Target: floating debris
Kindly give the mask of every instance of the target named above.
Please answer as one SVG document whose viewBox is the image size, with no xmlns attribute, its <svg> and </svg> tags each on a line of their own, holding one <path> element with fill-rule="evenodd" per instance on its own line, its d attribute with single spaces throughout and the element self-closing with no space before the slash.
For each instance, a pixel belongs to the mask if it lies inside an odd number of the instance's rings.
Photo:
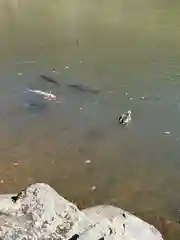
<svg viewBox="0 0 180 240">
<path fill-rule="evenodd" d="M 141 97 L 140 98 L 140 99 L 145 100 L 145 97 L 143 96 Z"/>
<path fill-rule="evenodd" d="M 53 69 L 52 72 L 57 75 L 60 75 L 62 73 L 59 71 L 55 71 L 57 70 Z M 59 83 L 58 82 L 58 84 L 59 84 Z"/>
<path fill-rule="evenodd" d="M 65 69 L 69 69 L 69 66 L 65 66 Z"/>
<path fill-rule="evenodd" d="M 14 162 L 13 165 L 15 166 L 19 165 L 19 162 Z"/>
<path fill-rule="evenodd" d="M 165 135 L 170 135 L 172 133 L 169 131 L 164 132 Z"/>
<path fill-rule="evenodd" d="M 129 94 L 127 92 L 123 94 L 126 96 Z"/>
<path fill-rule="evenodd" d="M 24 74 L 20 72 L 16 74 L 19 76 L 22 76 Z"/>
<path fill-rule="evenodd" d="M 92 163 L 91 160 L 87 160 L 86 159 L 85 164 L 91 164 Z"/>
<path fill-rule="evenodd" d="M 81 106 L 80 110 L 82 111 L 83 109 Z"/>
<path fill-rule="evenodd" d="M 127 99 L 131 100 L 134 98 L 130 97 Z"/>
<path fill-rule="evenodd" d="M 128 111 L 120 115 L 119 119 L 119 123 L 125 126 L 127 126 L 131 121 L 131 110 Z"/>
<path fill-rule="evenodd" d="M 94 191 L 98 188 L 96 186 L 92 186 L 90 189 L 92 191 Z"/>
<path fill-rule="evenodd" d="M 3 179 L 2 181 L 1 179 L 0 183 L 4 183 Z"/>
</svg>

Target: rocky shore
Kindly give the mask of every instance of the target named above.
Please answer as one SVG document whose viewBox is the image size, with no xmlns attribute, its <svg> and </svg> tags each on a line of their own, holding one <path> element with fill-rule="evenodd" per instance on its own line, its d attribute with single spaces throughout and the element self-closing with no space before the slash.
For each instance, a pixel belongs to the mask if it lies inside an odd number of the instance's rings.
<svg viewBox="0 0 180 240">
<path fill-rule="evenodd" d="M 6 195 L 0 195 L 0 240 L 31 240 L 44 240 L 48 239 L 55 240 L 112 240 L 163 240 L 162 236 L 156 228 L 133 215 L 119 208 L 111 206 L 103 205 L 85 209 L 81 211 L 73 204 L 62 197 L 52 188 L 48 185 L 43 183 L 38 183 L 31 185 L 18 194 Z"/>
</svg>

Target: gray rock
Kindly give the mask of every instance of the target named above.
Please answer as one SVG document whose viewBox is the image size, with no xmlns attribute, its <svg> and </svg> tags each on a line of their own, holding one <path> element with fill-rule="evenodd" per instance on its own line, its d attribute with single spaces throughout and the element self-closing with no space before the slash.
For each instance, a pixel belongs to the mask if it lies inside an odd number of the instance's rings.
<svg viewBox="0 0 180 240">
<path fill-rule="evenodd" d="M 93 222 L 100 223 L 101 225 L 102 220 L 107 219 L 108 219 L 111 225 L 111 231 L 113 233 L 106 238 L 104 239 L 123 240 L 163 240 L 163 239 L 159 231 L 153 226 L 145 222 L 131 214 L 119 208 L 105 205 L 105 206 L 101 205 L 103 206 L 98 206 L 90 208 L 83 210 L 83 211 Z"/>
<path fill-rule="evenodd" d="M 44 240 L 49 239 L 54 240 L 58 239 L 59 240 L 100 240 L 105 239 L 122 240 L 151 240 L 162 240 L 161 234 L 156 229 L 150 225 L 130 214 L 118 208 L 110 206 L 99 206 L 79 211 L 77 207 L 59 195 L 50 186 L 40 183 L 29 186 L 28 188 L 12 198 L 13 195 L 0 195 L 0 240 L 26 240 L 24 239 Z"/>
</svg>

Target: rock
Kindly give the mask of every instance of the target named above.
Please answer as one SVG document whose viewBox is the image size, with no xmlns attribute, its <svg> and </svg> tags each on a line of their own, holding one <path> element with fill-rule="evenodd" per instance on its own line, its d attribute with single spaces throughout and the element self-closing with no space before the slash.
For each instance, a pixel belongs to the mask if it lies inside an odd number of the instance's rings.
<svg viewBox="0 0 180 240">
<path fill-rule="evenodd" d="M 85 215 L 85 214 L 79 211 L 76 206 L 66 200 L 60 196 L 49 186 L 45 184 L 35 184 L 30 186 L 25 190 L 16 196 L 16 200 L 13 202 L 10 197 L 0 198 L 0 223 L 1 227 L 0 232 L 0 239 L 8 240 L 11 239 L 22 239 L 26 237 L 26 239 L 39 239 L 37 240 L 46 239 L 68 239 L 73 235 L 78 232 L 83 232 L 85 228 L 92 226 L 93 224 Z"/>
<path fill-rule="evenodd" d="M 152 226 L 146 223 L 138 218 L 123 210 L 112 206 L 98 206 L 81 211 L 73 204 L 62 197 L 48 185 L 42 183 L 38 183 L 29 186 L 26 190 L 24 190 L 17 195 L 0 195 L 0 240 L 18 240 L 31 239 L 44 240 L 48 239 L 55 240 L 104 240 L 146 240 L 161 240 L 163 239 L 160 233 Z"/>
<path fill-rule="evenodd" d="M 162 236 L 156 228 L 131 214 L 119 208 L 105 205 L 105 206 L 101 205 L 103 206 L 97 206 L 85 209 L 83 211 L 89 219 L 96 223 L 101 223 L 103 219 L 108 219 L 109 223 L 109 226 L 111 223 L 112 237 L 108 236 L 106 239 L 111 240 L 109 239 L 118 240 L 163 240 Z"/>
</svg>

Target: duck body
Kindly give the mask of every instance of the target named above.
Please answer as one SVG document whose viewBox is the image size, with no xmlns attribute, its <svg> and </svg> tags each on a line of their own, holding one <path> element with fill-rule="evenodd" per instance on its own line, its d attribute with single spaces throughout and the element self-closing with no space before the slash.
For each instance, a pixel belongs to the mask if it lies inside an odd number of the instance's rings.
<svg viewBox="0 0 180 240">
<path fill-rule="evenodd" d="M 131 121 L 131 110 L 128 111 L 120 115 L 119 119 L 119 123 L 123 125 L 124 127 L 128 125 Z"/>
</svg>

